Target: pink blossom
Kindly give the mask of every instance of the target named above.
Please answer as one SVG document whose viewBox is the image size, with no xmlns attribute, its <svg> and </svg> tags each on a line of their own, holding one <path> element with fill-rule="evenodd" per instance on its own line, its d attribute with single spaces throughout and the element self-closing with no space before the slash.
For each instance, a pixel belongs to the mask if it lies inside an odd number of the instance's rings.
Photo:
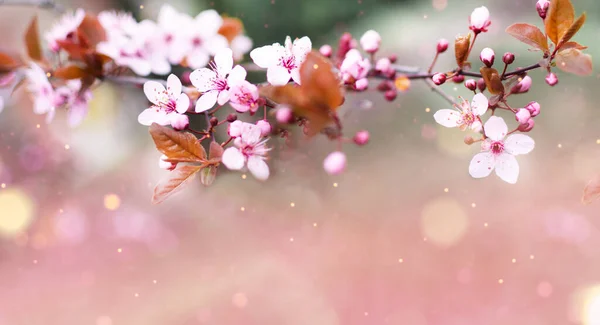
<svg viewBox="0 0 600 325">
<path fill-rule="evenodd" d="M 449 44 L 448 40 L 444 39 L 440 39 L 437 44 L 436 49 L 438 53 L 444 53 L 448 48 Z"/>
<path fill-rule="evenodd" d="M 525 76 L 520 80 L 518 84 L 514 86 L 511 90 L 512 93 L 523 93 L 528 92 L 532 84 L 532 80 L 530 76 Z"/>
<path fill-rule="evenodd" d="M 81 80 L 68 80 L 65 86 L 60 87 L 55 90 L 55 106 L 66 106 L 68 109 L 68 120 L 69 126 L 74 127 L 82 123 L 86 116 L 89 108 L 89 102 L 92 97 L 92 93 L 89 89 L 81 92 L 81 87 L 82 85 Z"/>
<path fill-rule="evenodd" d="M 545 80 L 548 85 L 553 86 L 557 84 L 558 83 L 558 79 L 556 75 L 552 72 L 551 72 L 546 76 Z"/>
<path fill-rule="evenodd" d="M 491 25 L 489 10 L 484 6 L 481 7 L 477 8 L 472 12 L 469 20 L 470 24 L 470 28 L 473 32 L 477 34 L 483 32 L 487 32 L 487 28 Z"/>
<path fill-rule="evenodd" d="M 59 51 L 60 47 L 58 44 L 58 41 L 65 41 L 70 39 L 74 37 L 76 33 L 74 33 L 81 23 L 85 15 L 85 11 L 82 9 L 78 9 L 74 12 L 69 12 L 64 14 L 53 26 L 49 31 L 45 33 L 45 38 L 48 43 L 51 50 L 55 52 Z"/>
<path fill-rule="evenodd" d="M 391 72 L 392 70 L 393 72 L 392 65 L 392 64 L 389 58 L 385 57 L 378 60 L 377 61 L 375 65 L 375 69 L 380 72 L 386 74 Z"/>
<path fill-rule="evenodd" d="M 233 53 L 233 57 L 236 62 L 242 60 L 245 54 L 246 54 L 252 49 L 253 43 L 249 37 L 245 35 L 238 35 L 230 42 L 229 46 Z"/>
<path fill-rule="evenodd" d="M 34 103 L 33 109 L 35 114 L 47 114 L 46 121 L 49 122 L 53 119 L 55 113 L 55 109 L 58 103 L 56 103 L 56 96 L 53 88 L 49 81 L 46 73 L 36 63 L 31 63 L 30 68 L 25 71 L 27 82 L 27 90 L 32 96 Z"/>
<path fill-rule="evenodd" d="M 521 124 L 518 126 L 518 130 L 521 132 L 527 132 L 531 131 L 534 127 L 535 126 L 535 122 L 533 118 L 531 118 L 527 120 L 526 122 L 527 123 Z"/>
<path fill-rule="evenodd" d="M 433 75 L 432 79 L 435 85 L 441 85 L 445 83 L 446 79 L 446 74 L 442 73 L 437 73 Z"/>
<path fill-rule="evenodd" d="M 305 59 L 307 54 L 311 51 L 312 45 L 310 39 L 306 36 L 296 40 L 292 43 L 291 39 L 288 35 L 283 46 L 278 43 L 257 48 L 250 52 L 250 56 L 256 65 L 267 70 L 267 81 L 273 85 L 284 85 L 288 83 L 290 78 L 299 85 L 301 83 L 299 69 Z"/>
<path fill-rule="evenodd" d="M 360 146 L 365 145 L 369 142 L 370 136 L 369 132 L 365 130 L 361 130 L 363 131 L 358 131 L 353 138 L 354 143 L 355 143 Z"/>
<path fill-rule="evenodd" d="M 178 11 L 169 4 L 163 4 L 160 9 L 157 19 L 155 33 L 151 36 L 149 40 L 158 55 L 166 59 L 172 64 L 180 64 L 187 54 L 187 34 L 183 31 L 191 28 L 193 18 L 186 14 Z"/>
<path fill-rule="evenodd" d="M 494 51 L 490 48 L 487 48 L 487 47 L 483 49 L 480 54 L 480 59 L 487 67 L 491 67 L 493 64 L 495 59 L 495 55 Z"/>
<path fill-rule="evenodd" d="M 168 125 L 173 122 L 177 122 L 176 115 L 185 113 L 188 110 L 190 102 L 188 96 L 182 92 L 182 84 L 178 77 L 171 73 L 167 80 L 167 89 L 161 84 L 155 81 L 149 81 L 144 84 L 144 91 L 148 99 L 153 105 L 149 108 L 143 111 L 138 117 L 138 123 L 149 126 L 153 123 L 164 125 Z"/>
<path fill-rule="evenodd" d="M 189 125 L 189 119 L 187 115 L 183 114 L 174 114 L 172 117 L 171 121 L 171 125 L 173 129 L 181 131 L 181 130 L 185 130 Z"/>
<path fill-rule="evenodd" d="M 230 123 L 228 129 L 228 133 L 230 137 L 239 137 L 242 133 L 242 129 L 245 124 L 249 124 L 236 119 L 234 122 Z"/>
<path fill-rule="evenodd" d="M 98 20 L 102 26 L 105 30 L 108 39 L 121 37 L 125 35 L 130 35 L 135 32 L 138 23 L 133 17 L 131 13 L 124 12 L 108 11 L 102 11 L 97 15 Z"/>
<path fill-rule="evenodd" d="M 377 32 L 373 30 L 368 30 L 370 31 L 365 32 L 361 38 L 360 37 L 360 42 L 362 49 L 368 53 L 374 53 L 378 51 L 381 43 L 381 36 Z"/>
<path fill-rule="evenodd" d="M 292 109 L 289 106 L 281 105 L 277 108 L 276 112 L 276 118 L 277 122 L 281 124 L 285 124 L 292 123 L 294 119 L 293 113 Z"/>
<path fill-rule="evenodd" d="M 504 63 L 508 65 L 513 63 L 515 59 L 515 55 L 514 54 L 510 52 L 506 52 L 503 56 L 502 59 Z"/>
<path fill-rule="evenodd" d="M 325 159 L 323 163 L 323 167 L 326 172 L 331 175 L 337 175 L 342 174 L 346 167 L 346 155 L 340 151 L 336 151 L 329 154 Z"/>
<path fill-rule="evenodd" d="M 503 180 L 512 184 L 516 183 L 519 175 L 519 166 L 515 157 L 517 155 L 530 153 L 534 148 L 535 144 L 533 139 L 528 136 L 520 134 L 514 134 L 505 139 L 508 131 L 507 125 L 501 117 L 493 116 L 485 123 L 484 130 L 487 137 L 482 146 L 482 152 L 475 155 L 470 164 L 469 169 L 470 175 L 475 178 L 482 178 L 487 176 L 495 169 L 498 176 Z"/>
<path fill-rule="evenodd" d="M 477 88 L 477 81 L 476 81 L 473 79 L 469 79 L 465 81 L 464 84 L 466 88 L 472 91 L 475 91 Z"/>
<path fill-rule="evenodd" d="M 320 54 L 326 57 L 331 57 L 333 50 L 331 46 L 327 44 L 326 44 L 322 46 L 321 46 L 319 50 Z"/>
<path fill-rule="evenodd" d="M 525 106 L 526 110 L 527 108 L 531 114 L 532 117 L 539 115 L 541 108 L 540 104 L 538 102 L 534 101 L 532 101 Z"/>
<path fill-rule="evenodd" d="M 233 66 L 233 55 L 232 50 L 228 48 L 223 48 L 215 56 L 210 68 L 203 68 L 192 72 L 190 76 L 191 83 L 201 92 L 203 93 L 196 103 L 195 111 L 198 113 L 211 109 L 217 102 L 220 107 L 230 100 L 230 90 L 234 83 L 238 83 L 246 79 L 247 71 L 240 65 Z"/>
<path fill-rule="evenodd" d="M 234 141 L 234 146 L 226 149 L 223 154 L 222 158 L 222 162 L 229 170 L 241 170 L 246 166 L 256 179 L 264 181 L 269 178 L 269 167 L 265 161 L 267 154 L 270 149 L 266 147 L 266 143 L 267 139 L 261 139 L 262 132 L 260 127 L 253 124 L 240 122 L 244 124 L 240 124 L 241 133 Z"/>
<path fill-rule="evenodd" d="M 481 121 L 480 117 L 488 110 L 488 100 L 483 94 L 479 93 L 474 96 L 470 106 L 467 100 L 463 100 L 459 105 L 455 105 L 455 110 L 451 109 L 444 109 L 437 111 L 434 115 L 435 121 L 441 125 L 447 127 L 458 127 L 463 131 L 469 128 L 474 131 L 478 132 L 481 128 Z"/>
<path fill-rule="evenodd" d="M 244 80 L 243 80 L 231 86 L 230 100 L 230 104 L 236 111 L 240 112 L 244 112 L 249 111 L 253 113 L 258 109 L 259 95 L 258 88 L 254 85 Z"/>
<path fill-rule="evenodd" d="M 346 56 L 340 67 L 340 71 L 342 78 L 345 82 L 350 84 L 355 82 L 361 79 L 366 78 L 371 68 L 371 64 L 368 58 L 363 58 L 359 51 L 355 49 L 351 49 L 351 50 L 347 52 Z"/>
<path fill-rule="evenodd" d="M 367 89 L 368 87 L 369 82 L 367 78 L 363 78 L 358 80 L 355 82 L 355 89 L 358 91 L 363 91 Z"/>
<path fill-rule="evenodd" d="M 545 19 L 550 5 L 550 1 L 548 0 L 538 0 L 536 4 L 536 9 L 540 17 L 540 18 Z"/>
<path fill-rule="evenodd" d="M 529 110 L 525 108 L 520 108 L 515 115 L 515 120 L 521 124 L 527 124 L 528 120 L 531 118 L 531 114 Z"/>
<path fill-rule="evenodd" d="M 260 120 L 256 122 L 256 124 L 261 130 L 261 136 L 265 137 L 266 136 L 270 134 L 272 129 L 271 125 L 268 121 L 264 120 Z"/>
</svg>

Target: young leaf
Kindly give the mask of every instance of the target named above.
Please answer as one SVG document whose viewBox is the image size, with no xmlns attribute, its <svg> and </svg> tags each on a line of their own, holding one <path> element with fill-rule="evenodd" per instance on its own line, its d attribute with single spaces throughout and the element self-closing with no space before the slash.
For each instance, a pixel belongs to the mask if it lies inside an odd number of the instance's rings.
<svg viewBox="0 0 600 325">
<path fill-rule="evenodd" d="M 39 37 L 38 28 L 38 21 L 37 16 L 34 16 L 26 32 L 25 37 L 26 48 L 28 56 L 32 59 L 38 61 L 43 61 L 43 56 Z"/>
<path fill-rule="evenodd" d="M 178 132 L 170 128 L 153 123 L 150 127 L 149 130 L 157 148 L 162 153 L 164 154 L 169 158 L 165 161 L 174 162 L 195 162 L 202 163 L 206 162 L 206 152 L 194 135 L 188 132 Z"/>
<path fill-rule="evenodd" d="M 529 24 L 523 23 L 515 23 L 507 28 L 506 31 L 507 33 L 516 38 L 522 42 L 533 47 L 544 51 L 545 52 L 549 51 L 547 40 L 541 30 L 537 27 Z"/>
<path fill-rule="evenodd" d="M 97 44 L 106 40 L 106 33 L 99 21 L 94 15 L 86 14 L 84 18 L 80 24 L 77 30 L 80 43 L 86 47 L 95 48 Z"/>
<path fill-rule="evenodd" d="M 582 53 L 580 50 L 572 48 L 568 49 L 562 50 L 557 53 L 556 58 L 557 67 L 566 72 L 567 72 L 582 76 L 587 76 L 592 74 L 592 59 L 590 55 Z"/>
<path fill-rule="evenodd" d="M 486 84 L 488 91 L 493 95 L 503 94 L 504 87 L 500 77 L 497 70 L 492 68 L 482 67 L 480 71 Z"/>
<path fill-rule="evenodd" d="M 170 196 L 176 193 L 182 189 L 184 185 L 185 185 L 194 179 L 196 174 L 205 166 L 193 165 L 178 165 L 175 170 L 169 173 L 169 178 L 166 180 L 161 182 L 155 187 L 154 192 L 152 199 L 152 204 L 157 204 L 162 202 Z"/>
<path fill-rule="evenodd" d="M 19 66 L 18 62 L 10 56 L 3 53 L 0 53 L 0 73 L 7 73 L 12 71 Z"/>
<path fill-rule="evenodd" d="M 569 41 L 579 30 L 583 25 L 585 22 L 586 18 L 586 14 L 584 12 L 568 29 L 565 33 L 561 38 L 557 47 L 562 48 L 563 44 Z"/>
<path fill-rule="evenodd" d="M 600 175 L 596 175 L 593 179 L 590 180 L 584 189 L 581 201 L 582 201 L 583 204 L 590 204 L 594 201 L 600 198 Z"/>
<path fill-rule="evenodd" d="M 455 42 L 455 55 L 456 61 L 459 67 L 462 68 L 465 64 L 465 63 L 468 58 L 469 51 L 470 45 L 471 35 L 470 33 L 466 36 L 464 36 L 460 35 L 456 37 Z"/>
<path fill-rule="evenodd" d="M 584 50 L 588 48 L 587 46 L 584 46 L 576 42 L 572 41 L 571 41 L 563 44 L 560 48 L 561 50 L 572 49 Z"/>
<path fill-rule="evenodd" d="M 217 142 L 213 141 L 212 141 L 209 148 L 209 160 L 212 164 L 216 164 L 220 163 L 224 150 Z"/>
<path fill-rule="evenodd" d="M 570 0 L 552 0 L 546 17 L 544 21 L 547 36 L 551 39 L 554 44 L 557 44 L 566 33 L 573 23 L 574 19 L 574 9 Z"/>
<path fill-rule="evenodd" d="M 62 67 L 55 70 L 52 75 L 57 78 L 68 80 L 75 79 L 80 79 L 87 75 L 87 72 L 82 68 L 78 66 L 74 65 L 70 65 L 68 66 Z"/>
</svg>

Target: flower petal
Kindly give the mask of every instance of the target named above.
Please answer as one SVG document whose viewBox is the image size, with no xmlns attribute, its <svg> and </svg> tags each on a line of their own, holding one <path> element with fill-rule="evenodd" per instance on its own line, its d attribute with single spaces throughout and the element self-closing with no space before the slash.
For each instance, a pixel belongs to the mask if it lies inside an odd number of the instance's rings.
<svg viewBox="0 0 600 325">
<path fill-rule="evenodd" d="M 456 127 L 460 125 L 461 118 L 461 114 L 455 110 L 449 109 L 441 109 L 443 110 L 439 110 L 434 114 L 434 118 L 437 123 L 445 127 L 451 128 L 452 127 Z"/>
<path fill-rule="evenodd" d="M 204 67 L 208 64 L 210 58 L 208 53 L 203 49 L 197 49 L 193 51 L 191 51 L 193 52 L 186 56 L 187 65 L 193 69 L 196 69 Z"/>
<path fill-rule="evenodd" d="M 496 173 L 501 179 L 511 184 L 515 184 L 517 182 L 519 174 L 519 167 L 518 163 L 516 159 L 512 154 L 504 153 L 497 157 L 495 165 Z"/>
<path fill-rule="evenodd" d="M 268 68 L 267 73 L 267 80 L 271 85 L 276 86 L 282 86 L 287 84 L 290 79 L 290 74 L 286 68 L 279 66 L 273 66 Z"/>
<path fill-rule="evenodd" d="M 486 177 L 491 173 L 494 168 L 495 160 L 493 154 L 489 152 L 483 152 L 475 155 L 471 161 L 469 167 L 469 173 L 472 177 L 477 178 L 482 178 Z"/>
<path fill-rule="evenodd" d="M 172 74 L 168 76 L 167 83 L 167 92 L 169 96 L 171 99 L 178 98 L 179 96 L 182 92 L 182 84 L 178 77 L 176 75 Z"/>
<path fill-rule="evenodd" d="M 233 66 L 233 54 L 231 49 L 227 48 L 223 48 L 218 51 L 214 57 L 214 60 L 217 67 L 217 71 L 220 77 L 224 77 L 232 70 Z"/>
<path fill-rule="evenodd" d="M 493 140 L 498 141 L 504 139 L 508 131 L 508 128 L 505 122 L 502 118 L 495 116 L 491 116 L 485 124 L 484 127 L 485 135 Z"/>
<path fill-rule="evenodd" d="M 144 84 L 144 92 L 149 101 L 154 104 L 158 104 L 160 103 L 160 99 L 163 95 L 164 97 L 165 88 L 163 85 L 155 81 L 149 81 Z"/>
<path fill-rule="evenodd" d="M 190 100 L 188 96 L 184 93 L 181 93 L 177 99 L 176 102 L 176 111 L 180 114 L 186 113 L 189 108 L 190 104 Z"/>
<path fill-rule="evenodd" d="M 88 111 L 88 107 L 87 102 L 78 102 L 80 103 L 75 103 L 70 106 L 68 113 L 68 122 L 70 127 L 74 127 L 77 126 L 82 123 L 86 116 Z"/>
<path fill-rule="evenodd" d="M 148 126 L 160 119 L 160 112 L 153 108 L 148 108 L 141 112 L 138 117 L 138 122 L 143 125 Z"/>
<path fill-rule="evenodd" d="M 298 68 L 294 68 L 296 69 L 292 69 L 291 74 L 292 80 L 296 83 L 300 85 L 301 83 L 300 69 Z"/>
<path fill-rule="evenodd" d="M 196 101 L 195 111 L 196 113 L 200 113 L 210 109 L 214 106 L 217 101 L 218 93 L 217 91 L 209 91 L 205 93 Z"/>
<path fill-rule="evenodd" d="M 293 42 L 292 53 L 294 55 L 297 66 L 298 65 L 303 62 L 307 54 L 311 51 L 312 47 L 312 43 L 308 36 L 304 36 L 303 38 L 297 39 Z"/>
<path fill-rule="evenodd" d="M 471 105 L 471 109 L 474 114 L 478 116 L 482 115 L 487 111 L 489 102 L 485 95 L 481 94 L 483 93 L 477 93 L 473 98 Z"/>
<path fill-rule="evenodd" d="M 504 142 L 504 146 L 507 152 L 513 155 L 527 154 L 533 150 L 535 146 L 534 140 L 530 137 L 526 135 L 520 134 L 513 134 L 508 137 Z"/>
<path fill-rule="evenodd" d="M 220 107 L 229 101 L 230 95 L 230 91 L 228 90 L 224 90 L 220 92 L 219 91 L 217 103 Z"/>
<path fill-rule="evenodd" d="M 267 180 L 270 174 L 269 168 L 266 162 L 262 158 L 255 156 L 251 156 L 248 160 L 248 168 L 249 170 L 256 179 L 263 181 Z"/>
<path fill-rule="evenodd" d="M 193 86 L 197 88 L 198 91 L 202 92 L 206 92 L 213 89 L 213 81 L 217 76 L 215 72 L 207 68 L 203 68 L 193 71 L 190 75 L 190 80 Z"/>
<path fill-rule="evenodd" d="M 234 84 L 241 81 L 245 80 L 247 73 L 245 69 L 241 66 L 240 65 L 236 65 L 231 71 L 227 79 L 228 83 L 230 87 Z"/>
<path fill-rule="evenodd" d="M 228 169 L 233 170 L 239 170 L 244 167 L 245 159 L 244 155 L 240 151 L 239 149 L 232 147 L 228 147 L 223 153 L 222 158 L 222 162 Z"/>
<path fill-rule="evenodd" d="M 267 68 L 277 63 L 276 58 L 276 51 L 272 46 L 269 45 L 261 47 L 255 49 L 250 52 L 250 56 L 255 64 L 262 68 Z"/>
</svg>

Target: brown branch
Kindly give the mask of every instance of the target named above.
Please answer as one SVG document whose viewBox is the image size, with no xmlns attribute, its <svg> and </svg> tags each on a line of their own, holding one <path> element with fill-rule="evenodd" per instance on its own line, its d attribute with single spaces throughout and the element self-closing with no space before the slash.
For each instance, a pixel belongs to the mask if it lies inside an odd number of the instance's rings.
<svg viewBox="0 0 600 325">
<path fill-rule="evenodd" d="M 51 10 L 61 14 L 66 12 L 65 7 L 60 4 L 58 4 L 52 0 L 0 0 L 0 6 L 15 6 L 15 7 L 19 6 L 24 7 L 37 7 L 41 9 L 47 10 Z"/>
</svg>

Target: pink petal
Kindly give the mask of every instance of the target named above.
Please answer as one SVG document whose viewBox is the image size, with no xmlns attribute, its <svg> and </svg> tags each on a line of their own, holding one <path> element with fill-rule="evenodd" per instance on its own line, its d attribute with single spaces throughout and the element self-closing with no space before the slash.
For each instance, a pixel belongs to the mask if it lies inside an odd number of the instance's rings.
<svg viewBox="0 0 600 325">
<path fill-rule="evenodd" d="M 254 63 L 258 66 L 262 68 L 267 68 L 277 63 L 276 50 L 273 46 L 268 45 L 261 47 L 255 49 L 250 52 L 250 56 Z"/>
<path fill-rule="evenodd" d="M 484 153 L 479 153 L 474 156 L 470 163 L 469 168 L 469 172 L 472 177 L 476 178 L 480 178 L 487 177 L 491 173 L 494 168 L 494 163 L 495 163 L 493 154 L 489 152 L 482 152 Z"/>
<path fill-rule="evenodd" d="M 253 124 L 247 123 L 245 123 L 244 126 L 241 136 L 242 140 L 245 144 L 248 144 L 253 145 L 259 142 L 262 134 L 261 128 Z"/>
<path fill-rule="evenodd" d="M 180 80 L 176 75 L 172 74 L 168 76 L 167 83 L 167 92 L 170 98 L 178 98 L 179 96 L 182 92 L 182 84 Z"/>
<path fill-rule="evenodd" d="M 200 113 L 210 109 L 214 106 L 217 101 L 218 93 L 217 91 L 210 91 L 205 93 L 198 99 L 196 103 L 195 110 L 196 113 Z"/>
<path fill-rule="evenodd" d="M 287 84 L 290 79 L 290 74 L 286 68 L 279 66 L 273 66 L 267 69 L 267 80 L 271 85 L 276 86 L 282 86 Z"/>
<path fill-rule="evenodd" d="M 475 115 L 479 116 L 484 115 L 488 108 L 488 99 L 481 93 L 477 93 L 473 98 L 471 105 L 471 109 Z"/>
<path fill-rule="evenodd" d="M 504 139 L 508 131 L 508 128 L 505 122 L 502 118 L 495 116 L 491 116 L 485 124 L 484 127 L 485 135 L 493 140 L 498 141 Z"/>
<path fill-rule="evenodd" d="M 216 10 L 211 9 L 205 10 L 199 13 L 195 18 L 198 23 L 199 21 L 202 28 L 198 31 L 203 33 L 203 35 L 215 35 L 223 23 L 223 19 Z"/>
<path fill-rule="evenodd" d="M 201 50 L 195 50 L 187 56 L 187 62 L 190 68 L 195 69 L 201 68 L 206 66 L 208 64 L 209 60 L 209 56 L 207 52 L 203 49 Z"/>
<path fill-rule="evenodd" d="M 249 157 L 247 165 L 249 170 L 253 175 L 256 179 L 263 181 L 267 180 L 270 174 L 268 165 L 267 164 L 262 158 L 256 156 L 252 156 L 250 157 Z"/>
<path fill-rule="evenodd" d="M 434 114 L 434 118 L 437 123 L 445 127 L 451 128 L 452 127 L 456 127 L 460 125 L 459 122 L 461 119 L 461 114 L 455 110 L 449 109 L 441 109 L 443 110 L 439 110 Z"/>
<path fill-rule="evenodd" d="M 506 139 L 504 143 L 504 147 L 509 154 L 515 155 L 526 154 L 530 152 L 534 149 L 535 145 L 534 140 L 530 137 L 526 135 L 520 134 L 512 134 Z"/>
<path fill-rule="evenodd" d="M 240 151 L 238 148 L 230 147 L 225 150 L 222 156 L 222 162 L 228 169 L 233 170 L 239 170 L 244 167 L 245 159 L 244 155 Z"/>
<path fill-rule="evenodd" d="M 161 116 L 160 118 L 161 113 L 152 108 L 148 108 L 140 113 L 138 117 L 138 122 L 143 125 L 148 126 L 149 126 L 157 120 L 160 120 Z"/>
<path fill-rule="evenodd" d="M 217 76 L 215 72 L 211 70 L 206 68 L 202 68 L 194 71 L 190 75 L 190 80 L 193 86 L 197 88 L 201 92 L 206 92 L 213 89 L 213 81 Z"/>
<path fill-rule="evenodd" d="M 296 68 L 291 71 L 291 76 L 294 82 L 298 84 L 301 84 L 300 75 L 299 69 L 297 68 Z"/>
<path fill-rule="evenodd" d="M 132 71 L 136 74 L 141 76 L 145 76 L 149 75 L 152 71 L 152 69 L 151 65 L 148 61 L 140 59 L 135 59 L 137 60 L 128 60 L 128 62 L 127 66 L 132 69 Z"/>
<path fill-rule="evenodd" d="M 186 113 L 190 106 L 190 100 L 188 96 L 184 93 L 181 93 L 177 99 L 176 102 L 176 111 L 180 114 Z"/>
<path fill-rule="evenodd" d="M 303 38 L 297 39 L 293 42 L 292 53 L 294 55 L 296 62 L 298 65 L 303 62 L 307 54 L 311 51 L 312 47 L 312 43 L 308 36 L 304 36 Z"/>
<path fill-rule="evenodd" d="M 165 58 L 160 56 L 161 55 L 153 55 L 151 59 L 150 60 L 151 72 L 160 75 L 164 75 L 170 72 L 171 70 L 171 66 L 169 62 Z"/>
<path fill-rule="evenodd" d="M 231 49 L 227 48 L 223 48 L 218 51 L 214 57 L 215 62 L 219 76 L 223 77 L 227 75 L 232 69 L 233 65 L 233 54 Z"/>
<path fill-rule="evenodd" d="M 220 107 L 229 101 L 230 95 L 230 91 L 228 90 L 224 90 L 220 92 L 219 93 L 217 102 Z"/>
<path fill-rule="evenodd" d="M 245 69 L 241 66 L 240 65 L 236 65 L 231 71 L 227 79 L 229 85 L 232 86 L 232 85 L 241 81 L 245 80 L 247 73 Z"/>
<path fill-rule="evenodd" d="M 149 81 L 144 84 L 144 92 L 149 101 L 154 104 L 158 104 L 160 103 L 160 99 L 163 95 L 165 91 L 165 87 L 161 84 L 155 81 Z"/>
<path fill-rule="evenodd" d="M 515 184 L 517 182 L 519 174 L 519 167 L 518 163 L 516 159 L 512 154 L 504 153 L 497 157 L 495 165 L 496 173 L 501 179 L 511 184 Z"/>
<path fill-rule="evenodd" d="M 75 103 L 69 107 L 68 116 L 68 122 L 70 127 L 75 127 L 82 123 L 86 116 L 88 111 L 88 107 L 87 102 L 78 102 L 80 103 Z"/>
</svg>

